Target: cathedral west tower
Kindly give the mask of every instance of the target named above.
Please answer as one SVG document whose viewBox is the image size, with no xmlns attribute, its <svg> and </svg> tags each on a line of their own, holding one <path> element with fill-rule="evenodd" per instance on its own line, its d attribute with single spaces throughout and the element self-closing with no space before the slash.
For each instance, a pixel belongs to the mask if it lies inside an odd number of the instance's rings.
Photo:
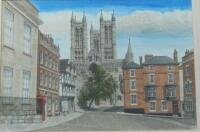
<svg viewBox="0 0 200 132">
<path fill-rule="evenodd" d="M 76 61 L 82 61 L 87 60 L 87 51 L 88 53 L 87 48 L 87 23 L 85 13 L 83 13 L 83 16 L 82 21 L 77 21 L 76 18 L 72 12 L 71 21 L 71 60 Z"/>
</svg>

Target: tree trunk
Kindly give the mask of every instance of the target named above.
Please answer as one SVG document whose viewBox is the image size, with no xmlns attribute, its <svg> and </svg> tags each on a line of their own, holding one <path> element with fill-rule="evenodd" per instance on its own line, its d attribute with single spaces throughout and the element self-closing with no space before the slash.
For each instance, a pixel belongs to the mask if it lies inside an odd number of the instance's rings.
<svg viewBox="0 0 200 132">
<path fill-rule="evenodd" d="M 89 104 L 89 111 L 91 108 L 91 106 L 95 98 L 92 98 L 92 99 Z"/>
</svg>

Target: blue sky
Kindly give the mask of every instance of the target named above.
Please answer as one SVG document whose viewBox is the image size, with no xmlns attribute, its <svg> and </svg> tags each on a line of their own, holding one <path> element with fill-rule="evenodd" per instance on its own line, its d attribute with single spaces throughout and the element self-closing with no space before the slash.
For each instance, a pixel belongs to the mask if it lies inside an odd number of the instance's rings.
<svg viewBox="0 0 200 132">
<path fill-rule="evenodd" d="M 40 12 L 40 17 L 45 23 L 40 27 L 43 32 L 51 34 L 55 38 L 55 43 L 60 45 L 61 51 L 61 58 L 69 58 L 70 52 L 69 48 L 70 48 L 70 26 L 69 22 L 72 10 L 80 21 L 82 17 L 82 12 L 85 11 L 87 17 L 88 27 L 88 32 L 91 22 L 95 28 L 99 29 L 99 17 L 100 11 L 102 8 L 105 19 L 110 19 L 111 13 L 114 8 L 117 19 L 117 46 L 118 58 L 124 58 L 127 49 L 128 39 L 130 36 L 135 60 L 138 61 L 138 57 L 145 54 L 164 55 L 172 56 L 173 50 L 175 47 L 179 52 L 179 59 L 183 55 L 186 48 L 192 49 L 192 28 L 191 5 L 191 0 L 32 0 L 32 3 L 37 7 Z M 88 37 L 88 47 L 89 45 L 89 35 Z"/>
</svg>

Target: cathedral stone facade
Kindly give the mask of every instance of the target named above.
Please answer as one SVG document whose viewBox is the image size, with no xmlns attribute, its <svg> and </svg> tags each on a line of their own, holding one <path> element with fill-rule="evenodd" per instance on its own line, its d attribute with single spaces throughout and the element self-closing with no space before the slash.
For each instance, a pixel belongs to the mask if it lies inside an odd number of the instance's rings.
<svg viewBox="0 0 200 132">
<path fill-rule="evenodd" d="M 77 68 L 77 72 L 80 76 L 83 72 L 87 73 L 88 68 L 91 63 L 95 63 L 103 66 L 106 71 L 108 72 L 114 77 L 118 80 L 121 73 L 122 60 L 118 59 L 117 60 L 116 43 L 116 18 L 113 10 L 110 20 L 106 20 L 104 19 L 102 11 L 101 10 L 100 21 L 100 29 L 98 30 L 94 29 L 92 24 L 91 26 L 89 36 L 90 34 L 90 39 L 89 41 L 90 45 L 90 49 L 88 53 L 88 46 L 87 48 L 88 43 L 87 40 L 88 36 L 87 31 L 87 20 L 84 12 L 83 14 L 82 21 L 78 21 L 77 22 L 76 17 L 72 12 L 71 21 L 71 59 L 76 66 Z M 120 91 L 118 91 L 119 94 L 115 95 L 115 97 L 120 99 L 121 98 Z"/>
</svg>

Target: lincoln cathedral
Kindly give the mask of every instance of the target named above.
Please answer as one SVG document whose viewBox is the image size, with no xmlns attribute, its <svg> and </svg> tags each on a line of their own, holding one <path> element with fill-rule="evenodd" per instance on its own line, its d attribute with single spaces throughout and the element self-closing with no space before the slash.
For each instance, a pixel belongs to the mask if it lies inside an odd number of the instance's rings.
<svg viewBox="0 0 200 132">
<path fill-rule="evenodd" d="M 76 20 L 76 16 L 72 12 L 71 21 L 71 59 L 77 67 L 78 72 L 80 73 L 87 72 L 88 67 L 91 63 L 95 63 L 101 65 L 114 77 L 118 80 L 120 75 L 121 75 L 121 70 L 122 60 L 118 59 L 117 60 L 116 41 L 116 18 L 113 10 L 110 20 L 106 20 L 103 15 L 102 11 L 101 10 L 100 20 L 99 18 L 100 24 L 100 29 L 94 29 L 92 24 L 90 30 L 89 37 L 87 32 L 88 30 L 87 19 L 84 12 L 81 22 Z M 88 50 L 88 43 L 91 43 L 90 44 L 90 50 Z M 90 38 L 89 42 L 86 38 Z"/>
</svg>

